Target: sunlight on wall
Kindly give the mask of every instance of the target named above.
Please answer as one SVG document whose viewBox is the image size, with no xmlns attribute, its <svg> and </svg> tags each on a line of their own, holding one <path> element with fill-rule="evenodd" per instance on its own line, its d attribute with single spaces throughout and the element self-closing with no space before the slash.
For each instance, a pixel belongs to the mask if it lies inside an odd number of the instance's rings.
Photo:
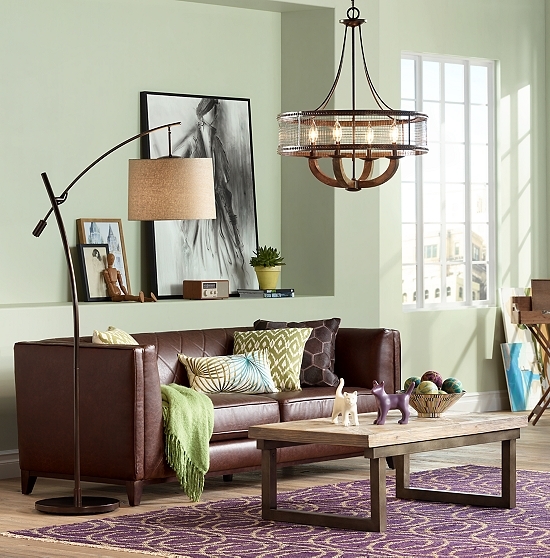
<svg viewBox="0 0 550 558">
<path fill-rule="evenodd" d="M 532 264 L 532 245 L 531 208 L 532 186 L 531 143 L 531 86 L 527 85 L 518 90 L 517 94 L 507 95 L 500 100 L 499 121 L 499 146 L 500 164 L 497 195 L 502 215 L 498 234 L 502 261 L 509 262 L 508 266 L 501 270 L 501 286 L 524 287 L 530 284 Z M 513 210 L 517 208 L 517 213 Z"/>
<path fill-rule="evenodd" d="M 517 186 L 517 196 L 518 218 L 516 243 L 518 250 L 517 262 L 518 268 L 518 286 L 526 286 L 530 283 L 532 266 L 531 255 L 531 147 L 531 86 L 527 85 L 518 91 L 517 100 L 517 152 L 518 164 L 517 175 L 518 179 Z"/>
</svg>

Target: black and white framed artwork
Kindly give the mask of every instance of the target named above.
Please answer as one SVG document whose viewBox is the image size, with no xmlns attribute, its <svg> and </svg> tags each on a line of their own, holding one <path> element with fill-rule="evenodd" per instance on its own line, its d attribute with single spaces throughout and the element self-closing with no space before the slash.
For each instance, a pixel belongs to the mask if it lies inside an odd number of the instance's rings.
<svg viewBox="0 0 550 558">
<path fill-rule="evenodd" d="M 213 158 L 216 211 L 217 218 L 213 220 L 158 221 L 150 224 L 148 243 L 152 290 L 161 298 L 181 298 L 183 281 L 191 279 L 204 280 L 228 279 L 231 294 L 240 289 L 257 287 L 256 279 L 249 261 L 258 244 L 255 190 L 252 146 L 250 100 L 246 99 L 149 92 L 141 92 L 141 123 L 142 131 L 173 122 L 181 122 L 181 126 L 171 127 L 172 149 L 173 156 L 188 158 Z M 163 130 L 142 137 L 142 158 L 154 158 L 167 156 L 169 152 L 167 131 Z"/>
</svg>

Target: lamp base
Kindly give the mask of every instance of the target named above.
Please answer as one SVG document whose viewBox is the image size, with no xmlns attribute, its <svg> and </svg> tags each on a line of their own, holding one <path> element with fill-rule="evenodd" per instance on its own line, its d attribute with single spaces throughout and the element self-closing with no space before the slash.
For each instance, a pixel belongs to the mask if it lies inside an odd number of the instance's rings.
<svg viewBox="0 0 550 558">
<path fill-rule="evenodd" d="M 35 508 L 39 511 L 46 513 L 62 515 L 87 515 L 111 512 L 118 508 L 120 504 L 119 500 L 113 498 L 103 497 L 88 497 L 84 496 L 82 499 L 82 506 L 75 506 L 75 501 L 73 497 L 63 497 L 46 499 L 40 500 L 35 503 Z"/>
</svg>

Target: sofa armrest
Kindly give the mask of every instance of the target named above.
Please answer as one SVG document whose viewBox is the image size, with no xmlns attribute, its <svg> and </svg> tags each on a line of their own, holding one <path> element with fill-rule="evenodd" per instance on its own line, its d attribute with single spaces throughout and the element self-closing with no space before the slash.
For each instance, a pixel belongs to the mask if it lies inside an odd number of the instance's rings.
<svg viewBox="0 0 550 558">
<path fill-rule="evenodd" d="M 396 330 L 381 328 L 374 329 L 356 328 L 341 328 L 336 336 L 335 353 L 335 372 L 339 377 L 343 377 L 346 385 L 371 389 L 374 381 L 380 382 L 384 381 L 386 393 L 393 393 L 401 387 L 401 350 L 400 333 Z"/>
<path fill-rule="evenodd" d="M 155 346 L 104 346 L 81 342 L 80 353 L 80 410 L 81 472 L 82 476 L 132 480 L 140 480 L 154 467 L 162 468 L 163 442 L 161 397 Z M 73 471 L 73 343 L 43 341 L 17 343 L 14 348 L 15 360 L 15 377 L 20 466 L 24 470 L 70 475 Z"/>
</svg>

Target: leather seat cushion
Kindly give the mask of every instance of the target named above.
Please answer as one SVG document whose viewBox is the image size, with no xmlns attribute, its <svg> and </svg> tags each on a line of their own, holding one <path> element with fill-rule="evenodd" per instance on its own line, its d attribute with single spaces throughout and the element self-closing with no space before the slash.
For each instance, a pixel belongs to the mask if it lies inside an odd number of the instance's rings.
<svg viewBox="0 0 550 558">
<path fill-rule="evenodd" d="M 267 396 L 270 394 L 253 395 L 234 393 L 217 393 L 208 395 L 214 404 L 214 429 L 211 442 L 244 438 L 248 438 L 248 428 L 253 425 L 276 423 L 280 421 L 278 402 Z"/>
<path fill-rule="evenodd" d="M 335 387 L 306 387 L 299 391 L 284 392 L 269 394 L 263 394 L 263 396 L 271 398 L 278 402 L 281 422 L 330 417 L 332 412 L 335 394 Z M 344 391 L 351 392 L 357 390 L 358 394 L 357 408 L 359 413 L 373 412 L 377 410 L 375 399 L 370 390 L 365 388 L 346 387 Z"/>
</svg>

